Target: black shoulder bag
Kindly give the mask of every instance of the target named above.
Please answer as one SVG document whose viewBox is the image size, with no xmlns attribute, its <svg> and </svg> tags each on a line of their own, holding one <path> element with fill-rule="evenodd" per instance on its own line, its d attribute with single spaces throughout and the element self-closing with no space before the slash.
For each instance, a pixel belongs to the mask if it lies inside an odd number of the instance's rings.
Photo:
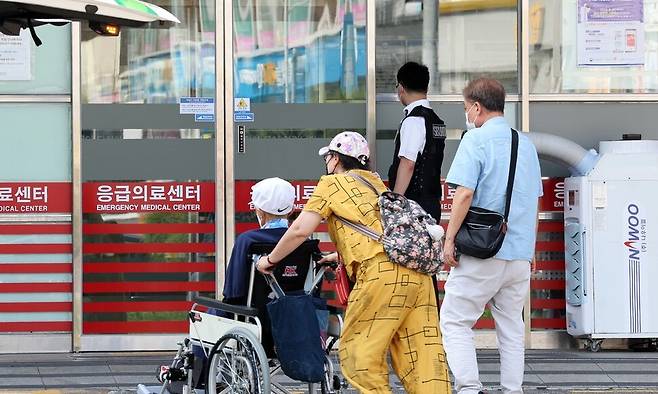
<svg viewBox="0 0 658 394">
<path fill-rule="evenodd" d="M 504 215 L 494 211 L 478 207 L 470 207 L 466 216 L 462 224 L 455 237 L 455 245 L 458 252 L 467 255 L 482 259 L 487 259 L 495 256 L 502 246 L 505 237 L 515 175 L 518 151 L 518 133 L 511 128 L 512 142 L 510 164 L 507 184 L 505 210 Z"/>
</svg>

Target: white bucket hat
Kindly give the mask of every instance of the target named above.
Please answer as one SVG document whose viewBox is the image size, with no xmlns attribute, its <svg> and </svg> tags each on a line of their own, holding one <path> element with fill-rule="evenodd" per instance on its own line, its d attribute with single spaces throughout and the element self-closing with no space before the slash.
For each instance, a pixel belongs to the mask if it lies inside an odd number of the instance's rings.
<svg viewBox="0 0 658 394">
<path fill-rule="evenodd" d="M 251 188 L 252 192 L 252 204 L 257 208 L 273 215 L 285 215 L 289 213 L 293 210 L 296 196 L 295 189 L 293 185 L 287 181 L 277 177 L 265 179 L 257 183 Z"/>
<path fill-rule="evenodd" d="M 318 152 L 320 156 L 324 156 L 331 151 L 333 151 L 355 158 L 364 164 L 369 157 L 369 148 L 366 139 L 358 133 L 351 131 L 345 131 L 337 135 L 333 138 L 328 146 L 321 148 Z"/>
</svg>

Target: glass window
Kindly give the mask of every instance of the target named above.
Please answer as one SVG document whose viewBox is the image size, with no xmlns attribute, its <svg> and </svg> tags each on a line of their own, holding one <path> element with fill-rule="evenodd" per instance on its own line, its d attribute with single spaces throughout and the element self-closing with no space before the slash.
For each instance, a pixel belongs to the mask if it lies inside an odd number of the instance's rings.
<svg viewBox="0 0 658 394">
<path fill-rule="evenodd" d="M 177 103 L 179 97 L 214 97 L 215 83 L 214 54 L 215 50 L 214 35 L 214 0 L 201 0 L 197 3 L 179 0 L 167 1 L 151 1 L 169 10 L 180 19 L 181 23 L 171 27 L 162 28 L 155 24 L 148 28 L 123 28 L 120 37 L 102 37 L 84 27 L 82 34 L 82 95 L 84 103 Z"/>
<path fill-rule="evenodd" d="M 44 25 L 36 28 L 37 34 L 44 44 L 37 48 L 28 30 L 23 28 L 20 36 L 15 37 L 0 35 L 0 94 L 71 94 L 71 25 L 61 26 Z"/>
<path fill-rule="evenodd" d="M 365 101 L 366 73 L 366 0 L 301 0 L 275 1 L 241 0 L 234 2 L 235 60 L 235 97 L 249 97 L 252 102 L 299 103 L 312 103 L 358 101 Z"/>
<path fill-rule="evenodd" d="M 467 81 L 483 74 L 499 79 L 510 94 L 518 92 L 517 19 L 517 0 L 474 1 L 466 0 L 438 1 L 424 0 L 382 0 L 376 2 L 377 24 L 376 41 L 377 93 L 394 93 L 397 69 L 407 61 L 421 62 L 429 67 L 431 75 L 430 94 L 460 94 Z"/>
<path fill-rule="evenodd" d="M 394 155 L 394 139 L 401 120 L 403 116 L 403 106 L 397 102 L 379 102 L 377 106 L 377 171 L 383 177 L 387 177 L 389 167 L 392 163 Z M 448 102 L 444 103 L 438 102 L 431 102 L 431 106 L 444 121 L 447 128 L 446 133 L 447 135 L 441 174 L 445 177 L 453 160 L 463 133 L 465 125 L 463 103 Z M 504 110 L 505 118 L 512 127 L 518 127 L 520 107 L 518 103 L 507 102 Z"/>
<path fill-rule="evenodd" d="M 614 1 L 618 7 L 615 12 L 607 12 L 610 2 L 575 0 L 556 1 L 548 0 L 530 0 L 530 76 L 532 93 L 658 93 L 658 0 Z"/>
<path fill-rule="evenodd" d="M 45 104 L 11 104 L 0 104 L 0 118 L 4 127 L 0 127 L 2 144 L 0 145 L 0 178 L 4 181 L 15 181 L 19 182 L 34 181 L 71 181 L 71 118 L 70 105 L 61 103 Z"/>
</svg>

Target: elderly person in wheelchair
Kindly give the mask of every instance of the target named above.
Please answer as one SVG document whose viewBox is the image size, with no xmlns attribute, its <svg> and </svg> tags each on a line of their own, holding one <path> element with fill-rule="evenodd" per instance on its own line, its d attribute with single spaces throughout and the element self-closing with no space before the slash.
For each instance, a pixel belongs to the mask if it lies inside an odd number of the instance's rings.
<svg viewBox="0 0 658 394">
<path fill-rule="evenodd" d="M 190 326 L 189 336 L 180 345 L 178 353 L 171 365 L 161 367 L 159 379 L 163 384 L 160 393 L 250 393 L 289 392 L 270 378 L 278 372 L 294 370 L 298 365 L 286 368 L 284 360 L 277 361 L 277 353 L 289 355 L 305 349 L 280 349 L 275 346 L 267 304 L 288 294 L 317 295 L 325 268 L 315 264 L 319 252 L 317 240 L 306 240 L 270 275 L 265 276 L 257 273 L 254 263 L 260 256 L 269 254 L 288 228 L 288 216 L 294 208 L 295 190 L 290 183 L 279 178 L 268 178 L 252 186 L 252 200 L 260 228 L 242 234 L 236 239 L 227 270 L 222 302 L 198 296 L 189 314 Z M 340 381 L 333 373 L 333 367 L 328 355 L 340 334 L 342 321 L 338 315 L 329 316 L 324 303 L 317 297 L 312 312 L 312 319 L 301 321 L 283 322 L 289 332 L 292 324 L 299 324 L 300 331 L 313 332 L 314 325 L 319 335 L 316 340 L 311 340 L 312 349 L 320 352 L 320 374 L 316 365 L 314 378 L 308 378 L 309 392 L 336 393 L 341 387 Z M 152 392 L 140 385 L 140 392 Z M 304 354 L 299 359 L 304 365 Z"/>
</svg>

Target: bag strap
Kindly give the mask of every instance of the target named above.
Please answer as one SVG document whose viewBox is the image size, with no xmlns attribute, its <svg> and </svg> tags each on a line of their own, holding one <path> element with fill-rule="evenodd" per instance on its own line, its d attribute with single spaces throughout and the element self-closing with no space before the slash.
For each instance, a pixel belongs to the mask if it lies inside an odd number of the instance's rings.
<svg viewBox="0 0 658 394">
<path fill-rule="evenodd" d="M 371 239 L 381 243 L 385 243 L 386 241 L 384 237 L 383 233 L 379 233 L 362 224 L 356 223 L 353 222 L 338 215 L 335 215 L 338 221 L 342 222 L 346 226 L 362 234 Z"/>
<path fill-rule="evenodd" d="M 379 193 L 373 184 L 366 179 L 360 175 L 356 173 L 347 172 L 345 175 L 357 180 L 358 181 L 369 188 L 379 197 L 381 193 Z"/>
<path fill-rule="evenodd" d="M 507 222 L 510 209 L 513 187 L 515 176 L 517 162 L 518 150 L 518 146 L 519 140 L 518 133 L 515 129 L 510 129 L 511 131 L 512 142 L 511 143 L 511 154 L 506 193 L 506 200 L 504 218 L 505 222 Z"/>
</svg>

